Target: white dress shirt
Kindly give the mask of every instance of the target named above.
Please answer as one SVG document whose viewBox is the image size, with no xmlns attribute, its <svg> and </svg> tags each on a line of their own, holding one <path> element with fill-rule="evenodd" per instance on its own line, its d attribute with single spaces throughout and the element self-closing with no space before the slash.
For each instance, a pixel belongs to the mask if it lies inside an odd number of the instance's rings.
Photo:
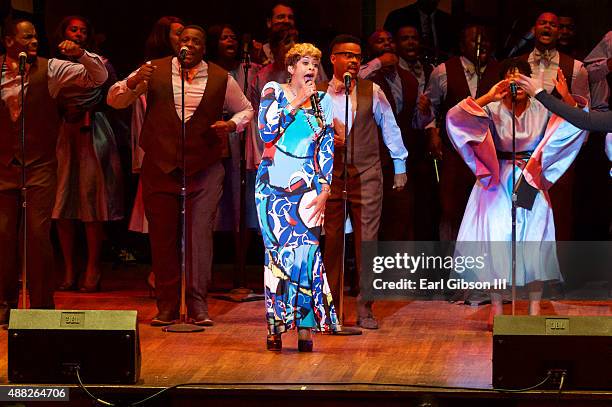
<svg viewBox="0 0 612 407">
<path fill-rule="evenodd" d="M 528 61 L 532 70 L 532 78 L 539 79 L 543 87 L 548 93 L 552 92 L 555 86 L 552 79 L 556 78 L 558 73 L 560 56 L 557 50 L 549 50 L 550 55 L 550 59 L 540 58 L 537 55 L 538 51 L 535 49 L 528 55 Z M 571 93 L 579 95 L 590 101 L 590 94 L 588 73 L 584 67 L 582 62 L 575 60 L 573 67 Z"/>
<path fill-rule="evenodd" d="M 240 87 L 233 77 L 228 74 L 228 78 L 223 110 L 234 113 L 231 119 L 236 125 L 236 131 L 240 132 L 246 127 L 253 116 L 253 109 L 250 103 L 244 95 Z M 208 64 L 202 60 L 199 64 L 189 70 L 190 80 L 185 80 L 185 121 L 190 119 L 199 105 L 204 94 L 208 78 Z M 147 92 L 148 88 L 146 81 L 141 82 L 133 91 L 127 85 L 127 80 L 137 74 L 137 69 L 125 79 L 114 84 L 109 90 L 106 103 L 115 108 L 124 108 L 130 105 L 142 94 Z M 175 56 L 172 60 L 172 83 L 175 107 L 178 116 L 181 117 L 181 85 L 180 64 Z"/>
<path fill-rule="evenodd" d="M 53 58 L 48 60 L 48 87 L 50 95 L 54 98 L 58 95 L 61 89 L 68 86 L 78 86 L 84 88 L 94 88 L 103 85 L 109 76 L 101 56 L 85 51 L 83 55 L 78 59 L 78 63 L 60 59 Z M 21 78 L 18 72 L 8 71 L 8 66 L 5 64 L 0 75 L 0 91 L 1 97 L 8 107 L 13 121 L 17 120 L 20 114 L 21 106 L 20 100 Z M 27 72 L 24 81 L 24 93 L 27 93 L 29 82 L 29 76 Z"/>
<path fill-rule="evenodd" d="M 406 60 L 400 57 L 399 60 L 399 66 L 404 69 L 410 72 L 414 76 L 417 81 L 419 85 L 418 90 L 419 95 L 423 94 L 425 90 L 426 80 L 425 72 L 423 64 L 421 61 L 418 61 L 413 64 L 408 63 Z"/>
<path fill-rule="evenodd" d="M 373 104 L 372 108 L 375 121 L 382 131 L 383 140 L 390 153 L 394 166 L 395 174 L 406 173 L 406 159 L 409 153 L 403 143 L 401 132 L 397 124 L 391 107 L 384 93 L 378 85 L 373 83 Z M 329 83 L 327 92 L 331 97 L 333 104 L 333 117 L 345 125 L 345 98 L 343 82 L 335 77 Z M 349 109 L 351 113 L 348 117 L 349 122 L 347 128 L 348 132 L 350 133 L 356 114 L 357 106 L 357 92 L 356 87 L 353 87 L 349 99 Z"/>
<path fill-rule="evenodd" d="M 431 74 L 428 85 L 424 93 L 431 101 L 431 115 L 423 115 L 417 110 L 414 122 L 414 127 L 422 129 L 427 128 L 438 127 L 435 121 L 435 118 L 439 112 L 442 104 L 446 98 L 448 89 L 448 81 L 446 68 L 446 64 L 442 63 L 434 68 Z M 460 59 L 471 96 L 475 98 L 477 93 L 478 79 L 474 65 L 469 59 L 461 56 Z"/>
</svg>

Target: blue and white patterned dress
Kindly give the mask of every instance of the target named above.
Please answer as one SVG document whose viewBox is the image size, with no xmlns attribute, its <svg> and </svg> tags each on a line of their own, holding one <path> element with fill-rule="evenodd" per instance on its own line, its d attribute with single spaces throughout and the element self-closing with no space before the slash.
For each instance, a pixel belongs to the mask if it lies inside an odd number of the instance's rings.
<svg viewBox="0 0 612 407">
<path fill-rule="evenodd" d="M 265 247 L 265 303 L 269 334 L 278 334 L 294 327 L 311 328 L 323 331 L 335 330 L 338 323 L 325 273 L 319 243 L 319 239 L 322 225 L 308 220 L 313 208 L 305 208 L 321 191 L 321 184 L 331 184 L 334 146 L 332 125 L 333 117 L 331 100 L 325 93 L 319 92 L 325 123 L 321 123 L 310 110 L 298 109 L 294 115 L 287 109 L 288 101 L 281 85 L 276 82 L 270 82 L 263 88 L 258 118 L 259 133 L 265 144 L 264 152 L 258 170 L 255 189 L 255 198 L 259 222 Z"/>
</svg>

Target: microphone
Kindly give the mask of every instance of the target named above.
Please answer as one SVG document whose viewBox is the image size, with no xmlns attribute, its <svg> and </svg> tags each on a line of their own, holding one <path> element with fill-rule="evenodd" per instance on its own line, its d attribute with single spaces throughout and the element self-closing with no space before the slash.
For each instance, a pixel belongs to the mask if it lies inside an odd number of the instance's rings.
<svg viewBox="0 0 612 407">
<path fill-rule="evenodd" d="M 322 114 L 320 109 L 319 108 L 319 103 L 318 92 L 316 92 L 310 96 L 310 100 L 314 115 L 319 118 L 322 119 Z"/>
<path fill-rule="evenodd" d="M 251 35 L 247 33 L 244 33 L 242 37 L 242 60 L 245 64 L 250 62 L 250 56 L 249 51 L 251 40 Z"/>
<path fill-rule="evenodd" d="M 343 79 L 345 88 L 345 92 L 348 96 L 349 93 L 352 76 L 349 72 L 345 72 L 343 75 Z"/>
<path fill-rule="evenodd" d="M 179 50 L 178 57 L 179 61 L 182 62 L 185 60 L 187 52 L 189 51 L 188 47 L 184 46 Z"/>
<path fill-rule="evenodd" d="M 476 51 L 475 49 L 476 55 L 476 64 L 479 65 L 480 65 L 481 44 L 481 33 L 479 29 L 478 32 L 476 40 Z M 480 74 L 480 72 L 477 73 Z"/>
<path fill-rule="evenodd" d="M 510 90 L 512 98 L 512 99 L 516 99 L 517 95 L 517 86 L 516 82 L 512 81 L 514 82 L 510 82 Z"/>
<path fill-rule="evenodd" d="M 24 52 L 20 52 L 18 56 L 19 58 L 19 74 L 23 76 L 25 74 L 27 58 L 27 54 Z"/>
</svg>

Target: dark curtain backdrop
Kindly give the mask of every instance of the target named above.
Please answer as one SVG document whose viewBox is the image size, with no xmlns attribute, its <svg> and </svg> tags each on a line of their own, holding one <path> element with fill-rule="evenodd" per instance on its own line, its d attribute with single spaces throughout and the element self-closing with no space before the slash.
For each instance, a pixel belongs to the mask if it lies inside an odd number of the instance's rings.
<svg viewBox="0 0 612 407">
<path fill-rule="evenodd" d="M 144 42 L 154 22 L 160 17 L 166 15 L 174 15 L 182 18 L 187 22 L 201 25 L 205 28 L 213 24 L 227 22 L 233 24 L 241 33 L 248 32 L 261 40 L 265 38 L 266 30 L 265 19 L 270 6 L 273 2 L 268 0 L 200 1 L 167 2 L 138 0 L 122 1 L 113 0 L 101 1 L 63 0 L 45 2 L 45 22 L 47 33 L 51 36 L 59 22 L 65 15 L 80 14 L 90 19 L 98 33 L 104 34 L 106 38 L 100 50 L 113 64 L 121 76 L 128 74 L 142 62 Z M 359 35 L 361 31 L 361 2 L 353 0 L 313 1 L 294 1 L 297 24 L 301 40 L 315 42 L 327 54 L 325 44 L 338 33 L 349 32 Z"/>
<path fill-rule="evenodd" d="M 101 46 L 102 53 L 110 59 L 122 77 L 142 63 L 144 42 L 154 22 L 163 15 L 176 15 L 191 23 L 199 24 L 206 27 L 216 23 L 229 22 L 236 26 L 239 31 L 252 33 L 257 39 L 264 40 L 266 31 L 265 18 L 273 0 L 195 1 L 170 2 L 135 0 L 84 1 L 80 0 L 33 0 L 34 20 L 41 34 L 41 55 L 48 55 L 48 41 L 62 17 L 72 14 L 80 14 L 90 19 L 104 40 Z M 505 42 L 511 35 L 516 39 L 530 28 L 538 14 L 546 10 L 572 15 L 576 19 L 579 45 L 588 53 L 607 31 L 612 30 L 612 0 L 450 0 L 452 13 L 459 23 L 474 17 L 479 21 L 487 23 L 495 30 L 497 48 L 502 49 Z M 327 43 L 337 33 L 349 33 L 365 38 L 376 28 L 377 14 L 389 8 L 385 0 L 294 0 L 294 5 L 301 40 L 313 42 L 323 50 L 327 61 Z M 0 17 L 4 17 L 10 8 L 10 0 L 0 0 Z M 393 5 L 408 5 L 414 0 L 407 0 L 403 2 L 394 1 Z M 329 64 L 325 67 L 330 74 Z"/>
</svg>

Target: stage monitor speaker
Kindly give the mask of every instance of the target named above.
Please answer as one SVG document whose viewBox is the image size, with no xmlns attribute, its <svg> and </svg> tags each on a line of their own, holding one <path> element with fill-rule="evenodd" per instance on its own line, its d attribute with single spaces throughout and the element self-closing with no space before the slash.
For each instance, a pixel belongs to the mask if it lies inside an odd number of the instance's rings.
<svg viewBox="0 0 612 407">
<path fill-rule="evenodd" d="M 83 382 L 87 384 L 102 383 L 137 383 L 140 374 L 141 356 L 136 311 L 62 310 L 11 309 L 8 333 L 8 380 L 15 383 L 76 383 L 75 367 L 79 367 L 79 373 Z"/>
<path fill-rule="evenodd" d="M 518 389 L 532 386 L 544 380 L 550 371 L 551 377 L 542 388 L 559 389 L 562 374 L 566 374 L 563 385 L 563 389 L 606 390 L 612 389 L 612 316 L 496 316 L 494 320 L 492 374 L 493 388 Z"/>
</svg>

